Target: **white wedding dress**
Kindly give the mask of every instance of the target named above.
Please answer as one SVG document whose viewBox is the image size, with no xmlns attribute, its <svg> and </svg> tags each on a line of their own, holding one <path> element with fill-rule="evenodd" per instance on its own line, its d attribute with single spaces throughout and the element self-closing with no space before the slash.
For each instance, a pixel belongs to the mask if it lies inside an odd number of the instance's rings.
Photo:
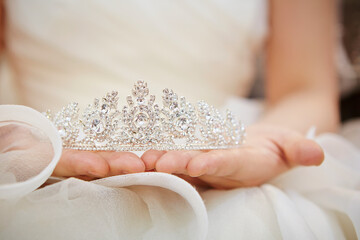
<svg viewBox="0 0 360 240">
<path fill-rule="evenodd" d="M 176 176 L 153 172 L 115 176 L 88 182 L 73 178 L 59 181 L 49 178 L 59 159 L 62 149 L 61 139 L 56 129 L 40 112 L 49 108 L 56 110 L 72 101 L 78 101 L 81 107 L 111 90 L 117 89 L 124 102 L 134 82 L 140 78 L 148 82 L 150 90 L 160 98 L 163 87 L 171 88 L 192 102 L 202 99 L 218 107 L 226 105 L 249 125 L 263 113 L 261 103 L 235 97 L 248 95 L 255 72 L 254 61 L 263 44 L 267 29 L 267 4 L 265 0 L 161 1 L 41 0 L 10 0 L 5 3 L 7 18 L 7 52 L 2 61 L 0 76 L 2 103 L 12 101 L 29 107 L 18 105 L 0 105 L 0 239 L 250 239 L 355 239 L 360 237 L 360 150 L 339 135 L 325 134 L 314 138 L 325 150 L 326 160 L 320 167 L 298 167 L 259 187 L 219 190 L 197 189 Z M 12 136 L 9 126 L 25 129 L 33 144 L 29 147 L 23 134 Z"/>
</svg>

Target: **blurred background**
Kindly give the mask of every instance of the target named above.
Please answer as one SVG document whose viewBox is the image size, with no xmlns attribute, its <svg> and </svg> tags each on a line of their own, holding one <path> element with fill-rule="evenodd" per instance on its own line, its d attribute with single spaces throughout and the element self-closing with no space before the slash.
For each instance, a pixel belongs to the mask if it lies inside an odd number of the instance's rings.
<svg viewBox="0 0 360 240">
<path fill-rule="evenodd" d="M 360 117 L 360 49 L 360 1 L 356 0 L 345 0 L 341 6 L 341 13 L 343 34 L 342 39 L 347 55 L 348 56 L 353 70 L 355 74 L 353 76 L 355 84 L 352 86 L 343 94 L 341 102 L 341 116 L 343 121 L 356 117 Z"/>
<path fill-rule="evenodd" d="M 338 49 L 337 58 L 339 77 L 339 82 L 341 94 L 341 98 L 339 103 L 341 112 L 341 121 L 343 122 L 360 117 L 360 0 L 344 0 L 339 2 L 339 16 L 340 20 L 339 29 L 340 34 L 339 39 L 342 49 Z M 262 73 L 263 72 L 259 71 L 253 88 L 250 97 L 253 98 L 262 98 L 264 95 L 264 91 L 263 87 L 264 85 Z M 258 69 L 262 69 L 262 59 L 259 59 L 258 64 L 259 65 Z"/>
</svg>

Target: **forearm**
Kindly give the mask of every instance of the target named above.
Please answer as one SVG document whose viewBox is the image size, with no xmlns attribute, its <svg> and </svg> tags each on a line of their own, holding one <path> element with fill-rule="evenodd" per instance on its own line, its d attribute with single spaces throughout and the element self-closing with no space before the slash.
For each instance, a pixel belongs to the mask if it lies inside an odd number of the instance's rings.
<svg viewBox="0 0 360 240">
<path fill-rule="evenodd" d="M 307 90 L 301 90 L 288 95 L 277 102 L 272 104 L 268 103 L 266 107 L 266 112 L 258 123 L 279 125 L 291 128 L 304 134 L 311 126 L 316 126 L 317 130 L 317 133 L 324 132 L 333 132 L 337 130 L 339 121 L 339 116 L 337 94 L 329 91 Z"/>
<path fill-rule="evenodd" d="M 338 86 L 335 60 L 336 38 L 336 21 L 335 0 L 323 0 L 313 1 L 309 0 L 299 1 L 273 0 L 270 4 L 270 25 L 271 29 L 267 43 L 266 60 L 266 102 L 267 110 L 261 122 L 285 126 L 304 133 L 312 126 L 316 126 L 319 132 L 336 131 L 338 123 Z"/>
</svg>

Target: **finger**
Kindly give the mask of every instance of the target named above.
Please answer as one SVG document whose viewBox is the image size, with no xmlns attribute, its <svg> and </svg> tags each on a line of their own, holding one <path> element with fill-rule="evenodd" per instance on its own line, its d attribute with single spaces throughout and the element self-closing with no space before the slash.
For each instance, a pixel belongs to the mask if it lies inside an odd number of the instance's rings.
<svg viewBox="0 0 360 240">
<path fill-rule="evenodd" d="M 145 170 L 145 166 L 143 162 L 136 154 L 129 152 L 100 152 L 99 154 L 106 159 L 107 162 L 109 166 L 109 175 L 111 176 L 129 173 L 133 173 L 144 172 Z"/>
<path fill-rule="evenodd" d="M 147 170 L 151 170 L 155 169 L 155 165 L 157 160 L 159 160 L 161 156 L 163 156 L 166 152 L 167 151 L 152 150 L 148 150 L 143 154 L 141 158 L 143 161 L 145 165 L 145 169 Z"/>
<path fill-rule="evenodd" d="M 297 138 L 289 139 L 285 142 L 284 147 L 284 152 L 287 160 L 290 164 L 290 166 L 296 166 L 300 165 L 307 166 L 319 165 L 323 162 L 324 158 L 324 153 L 321 147 L 315 142 L 311 140 L 307 139 L 303 137 L 304 138 Z"/>
<path fill-rule="evenodd" d="M 266 180 L 283 172 L 288 169 L 288 168 L 284 161 L 275 153 L 264 148 L 248 147 L 245 146 L 237 149 L 217 150 L 212 151 L 200 155 L 196 157 L 189 163 L 188 168 L 189 174 L 194 177 L 199 176 L 227 177 L 230 180 L 235 180 L 240 182 L 244 182 L 245 185 L 258 185 Z"/>
<path fill-rule="evenodd" d="M 306 138 L 298 132 L 294 131 L 290 129 L 282 128 L 267 128 L 266 134 L 270 137 L 267 137 L 280 149 L 283 156 L 283 160 L 287 163 L 289 167 L 294 167 L 299 165 L 310 166 L 315 165 L 319 165 L 323 162 L 324 158 L 324 154 L 322 149 L 316 142 Z M 262 127 L 254 126 L 248 129 L 248 136 L 255 135 L 256 137 L 256 133 L 263 131 Z M 275 129 L 273 133 L 271 129 Z M 274 133 L 278 131 L 278 134 Z"/>
<path fill-rule="evenodd" d="M 188 165 L 188 171 L 189 175 L 193 177 L 197 177 L 206 174 L 208 175 L 223 176 L 231 175 L 236 168 L 237 172 L 241 166 L 240 159 L 237 159 L 237 156 L 234 156 L 234 149 L 229 149 L 227 150 L 215 150 L 199 155 L 191 160 Z"/>
<path fill-rule="evenodd" d="M 54 176 L 66 176 L 64 177 L 82 175 L 92 177 L 103 177 L 107 175 L 109 171 L 109 166 L 103 157 L 98 154 L 94 152 L 82 151 L 65 149 L 58 164 L 57 165 L 53 173 Z"/>
<path fill-rule="evenodd" d="M 161 157 L 156 163 L 155 165 L 156 171 L 160 172 L 171 173 L 184 174 L 188 174 L 187 167 L 188 164 L 191 159 L 202 153 L 201 151 L 170 151 L 161 156 Z"/>
</svg>

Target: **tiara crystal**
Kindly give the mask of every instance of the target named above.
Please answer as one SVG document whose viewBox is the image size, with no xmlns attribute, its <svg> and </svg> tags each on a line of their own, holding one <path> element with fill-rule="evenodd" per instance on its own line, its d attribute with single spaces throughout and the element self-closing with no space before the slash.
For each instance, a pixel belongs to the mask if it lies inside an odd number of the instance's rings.
<svg viewBox="0 0 360 240">
<path fill-rule="evenodd" d="M 224 118 L 218 110 L 203 101 L 199 101 L 196 106 L 186 101 L 185 97 L 180 97 L 170 89 L 163 89 L 162 107 L 155 103 L 155 95 L 149 95 L 147 83 L 143 81 L 139 81 L 134 84 L 131 95 L 126 98 L 127 104 L 121 108 L 118 107 L 118 92 L 114 91 L 105 95 L 101 100 L 96 98 L 81 114 L 77 103 L 71 103 L 54 115 L 49 109 L 45 114 L 56 126 L 63 141 L 63 148 L 94 151 L 144 151 L 149 149 L 164 150 L 190 150 L 223 149 L 239 147 L 243 143 L 245 136 L 245 127 L 228 109 Z"/>
</svg>

